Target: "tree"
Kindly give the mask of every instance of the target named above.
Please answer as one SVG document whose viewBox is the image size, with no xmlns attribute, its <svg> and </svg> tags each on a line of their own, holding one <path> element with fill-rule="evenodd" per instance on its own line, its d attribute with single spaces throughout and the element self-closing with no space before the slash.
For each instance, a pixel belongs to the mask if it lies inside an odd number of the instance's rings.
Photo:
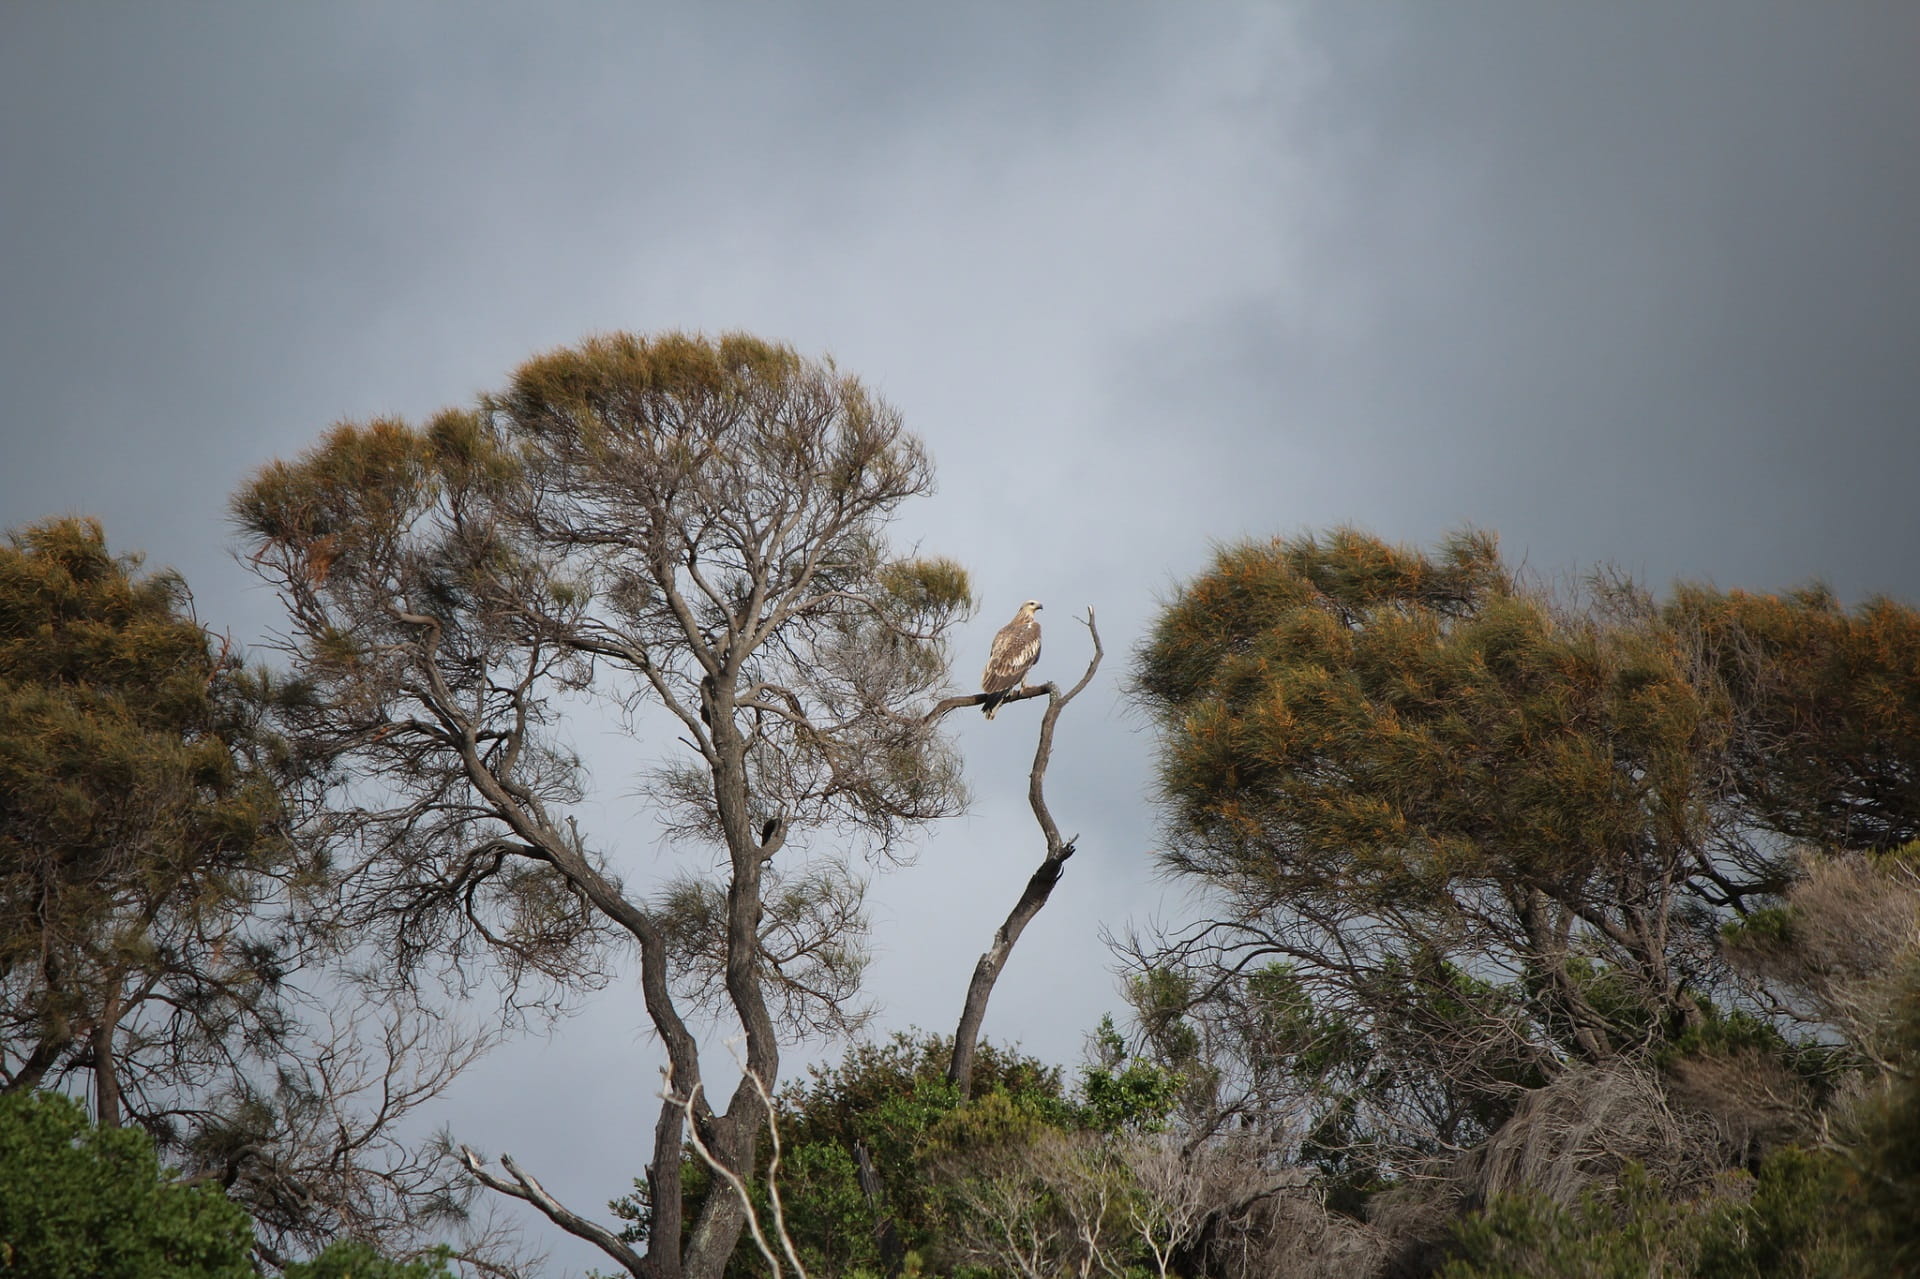
<svg viewBox="0 0 1920 1279">
<path fill-rule="evenodd" d="M 1140 658 L 1137 689 L 1162 730 L 1161 778 L 1170 870 L 1210 886 L 1223 907 L 1207 923 L 1133 948 L 1147 1007 L 1165 1028 L 1257 1027 L 1259 979 L 1303 991 L 1314 1016 L 1277 1027 L 1339 1049 L 1323 1074 L 1347 1144 L 1402 1172 L 1473 1146 L 1512 1117 L 1521 1097 L 1563 1075 L 1706 1033 L 1721 1011 L 1765 1000 L 1726 965 L 1719 925 L 1768 909 L 1799 872 L 1790 839 L 1811 836 L 1879 847 L 1906 834 L 1920 750 L 1911 710 L 1920 703 L 1920 614 L 1882 600 L 1848 614 L 1821 592 L 1762 598 L 1684 587 L 1663 607 L 1635 585 L 1602 575 L 1559 597 L 1508 570 L 1489 535 L 1457 534 L 1430 555 L 1347 531 L 1228 548 L 1166 608 Z M 1265 1091 L 1285 1119 L 1285 1079 Z"/>
<path fill-rule="evenodd" d="M 293 850 L 282 834 L 280 790 L 258 757 L 262 744 L 237 694 L 240 672 L 189 614 L 185 584 L 169 573 L 139 579 L 134 560 L 110 555 L 98 524 L 59 519 L 13 534 L 0 554 L 0 960 L 0 1086 L 11 1092 L 89 1075 L 100 1124 L 114 1128 L 130 1117 L 161 1125 L 174 1090 L 196 1073 L 229 1065 L 238 1026 L 271 1038 L 282 1030 L 276 990 L 283 963 L 279 943 L 251 915 L 278 878 L 295 872 Z"/>
<path fill-rule="evenodd" d="M 0 1092 L 49 1087 L 90 1092 L 100 1125 L 140 1124 L 170 1161 L 221 1184 L 257 1218 L 262 1257 L 278 1261 L 344 1233 L 394 1244 L 448 1223 L 445 1177 L 398 1149 L 390 1130 L 410 1107 L 439 1091 L 470 1053 L 434 1023 L 406 1023 L 404 1009 L 355 1008 L 351 982 L 318 977 L 337 940 L 297 907 L 328 881 L 326 862 L 291 835 L 309 783 L 307 764 L 275 731 L 276 715 L 302 694 L 248 669 L 192 615 L 186 583 L 170 572 L 140 576 L 137 558 L 110 554 L 98 523 L 64 518 L 18 531 L 0 553 Z"/>
<path fill-rule="evenodd" d="M 898 556 L 885 545 L 884 526 L 900 504 L 931 489 L 929 462 L 895 411 L 839 370 L 755 338 L 603 336 L 523 364 L 505 390 L 418 428 L 390 420 L 339 427 L 300 461 L 270 465 L 234 501 L 254 565 L 280 589 L 293 624 L 288 658 L 314 695 L 298 737 L 348 773 L 329 832 L 349 860 L 339 914 L 394 960 L 397 981 L 453 971 L 484 951 L 516 991 L 544 981 L 575 990 L 600 978 L 605 943 L 622 937 L 637 950 L 646 1007 L 671 1069 L 646 1182 L 650 1216 L 644 1253 L 552 1199 L 528 1170 L 466 1156 L 481 1183 L 529 1203 L 639 1276 L 718 1276 L 742 1229 L 743 1209 L 724 1185 L 711 1188 L 682 1230 L 683 1098 L 703 1144 L 730 1170 L 750 1175 L 784 1040 L 853 1021 L 864 925 L 850 855 L 897 858 L 915 828 L 958 808 L 958 763 L 921 705 L 943 690 L 947 631 L 971 606 L 965 573 L 949 561 Z M 561 699 L 603 697 L 644 730 L 665 725 L 685 750 L 650 773 L 645 790 L 674 845 L 720 853 L 720 879 L 688 873 L 649 895 L 629 889 L 569 810 L 582 795 L 582 769 L 557 732 Z M 706 1091 L 695 1016 L 723 1016 L 743 1038 L 745 1075 L 721 1108 Z"/>
<path fill-rule="evenodd" d="M 1191 955 L 1214 946 L 1240 964 L 1285 960 L 1321 1009 L 1367 1034 L 1374 1064 L 1364 1102 L 1392 1115 L 1397 1139 L 1431 1151 L 1469 1143 L 1490 1129 L 1523 1088 L 1568 1055 L 1598 1062 L 1668 1018 L 1691 1016 L 1690 971 L 1666 942 L 1703 829 L 1694 783 L 1715 728 L 1674 647 L 1655 635 L 1568 615 L 1518 587 L 1487 537 L 1456 537 L 1433 560 L 1348 532 L 1330 538 L 1232 548 L 1166 612 L 1141 660 L 1140 689 L 1164 727 L 1163 776 L 1171 841 L 1168 866 L 1222 888 L 1237 920 L 1190 937 Z"/>
</svg>

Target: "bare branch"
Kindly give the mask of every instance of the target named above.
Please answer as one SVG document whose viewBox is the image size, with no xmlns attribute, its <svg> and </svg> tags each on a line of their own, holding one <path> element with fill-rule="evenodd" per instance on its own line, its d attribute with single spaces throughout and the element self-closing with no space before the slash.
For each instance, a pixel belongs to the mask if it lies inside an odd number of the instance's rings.
<svg viewBox="0 0 1920 1279">
<path fill-rule="evenodd" d="M 983 692 L 949 697 L 936 702 L 922 717 L 922 722 L 931 725 L 955 710 L 980 705 L 997 696 L 1001 705 L 1043 696 L 1053 697 L 1058 694 L 1058 687 L 1051 682 L 1040 685 L 1031 685 L 1000 695 L 991 694 Z"/>
<path fill-rule="evenodd" d="M 519 1168 L 511 1156 L 502 1154 L 500 1162 L 511 1180 L 502 1178 L 488 1171 L 480 1157 L 468 1147 L 462 1146 L 460 1150 L 462 1161 L 475 1179 L 490 1189 L 531 1204 L 567 1232 L 596 1245 L 636 1277 L 648 1274 L 644 1260 L 613 1233 L 577 1215 L 552 1196 L 535 1177 Z"/>
</svg>

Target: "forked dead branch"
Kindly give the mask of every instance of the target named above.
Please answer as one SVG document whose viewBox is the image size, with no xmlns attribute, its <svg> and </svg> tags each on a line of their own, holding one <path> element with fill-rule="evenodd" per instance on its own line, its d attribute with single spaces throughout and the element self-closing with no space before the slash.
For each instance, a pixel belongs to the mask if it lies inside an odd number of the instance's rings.
<svg viewBox="0 0 1920 1279">
<path fill-rule="evenodd" d="M 1044 854 L 1011 911 L 995 933 L 988 949 L 979 957 L 969 984 L 957 1029 L 948 1077 L 964 1098 L 970 1094 L 973 1058 L 989 999 L 1012 950 L 1027 925 L 1043 909 L 1075 850 L 1079 834 L 1064 840 L 1045 799 L 1044 781 L 1051 760 L 1056 723 L 1067 705 L 1089 685 L 1100 665 L 1104 654 L 1092 606 L 1088 607 L 1084 621 L 1094 650 L 1080 679 L 1064 692 L 1053 682 L 1004 695 L 1001 703 L 1045 695 L 1049 701 L 1042 718 L 1029 779 L 1029 803 L 1044 839 Z M 946 699 L 929 718 L 984 700 L 985 694 L 963 699 Z"/>
</svg>

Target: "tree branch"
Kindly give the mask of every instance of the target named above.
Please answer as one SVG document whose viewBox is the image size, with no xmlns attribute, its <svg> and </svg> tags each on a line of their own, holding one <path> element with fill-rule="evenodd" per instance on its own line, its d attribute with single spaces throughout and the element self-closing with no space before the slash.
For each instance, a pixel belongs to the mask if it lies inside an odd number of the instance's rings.
<svg viewBox="0 0 1920 1279">
<path fill-rule="evenodd" d="M 971 706 L 981 705 L 996 695 L 981 692 L 946 698 L 936 703 L 922 718 L 922 723 L 931 725 L 955 710 Z M 1059 690 L 1054 683 L 1024 687 L 998 697 L 1001 705 L 1017 701 L 1044 696 L 1056 696 Z"/>
<path fill-rule="evenodd" d="M 599 1247 L 636 1277 L 644 1277 L 649 1273 L 645 1261 L 613 1233 L 577 1215 L 560 1203 L 530 1174 L 519 1168 L 510 1156 L 502 1154 L 500 1163 L 513 1180 L 509 1181 L 488 1172 L 479 1156 L 463 1145 L 460 1149 L 462 1161 L 472 1176 L 488 1188 L 533 1205 L 564 1230 Z"/>
</svg>

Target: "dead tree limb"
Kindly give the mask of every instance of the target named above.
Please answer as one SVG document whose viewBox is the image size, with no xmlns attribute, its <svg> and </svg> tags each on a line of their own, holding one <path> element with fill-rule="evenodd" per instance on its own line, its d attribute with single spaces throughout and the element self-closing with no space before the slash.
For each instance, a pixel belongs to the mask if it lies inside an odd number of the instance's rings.
<svg viewBox="0 0 1920 1279">
<path fill-rule="evenodd" d="M 930 725 L 954 710 L 985 704 L 994 694 L 980 692 L 945 698 L 934 704 L 922 718 L 922 722 Z M 1030 686 L 1026 685 L 1000 696 L 1000 705 L 1056 693 L 1057 689 L 1053 683 Z"/>
<path fill-rule="evenodd" d="M 1007 959 L 1025 927 L 1043 909 L 1075 848 L 1078 837 L 1063 839 L 1046 803 L 1043 782 L 1050 762 L 1055 725 L 1063 709 L 1092 681 L 1104 654 L 1091 606 L 1084 620 L 1093 643 L 1093 654 L 1082 678 L 1063 694 L 1052 682 L 1034 689 L 1021 689 L 1006 700 L 1046 694 L 1048 698 L 1029 780 L 1029 801 L 1045 841 L 1045 854 L 1013 908 L 976 964 L 965 998 L 947 1074 L 964 1098 L 970 1095 L 973 1060 L 988 1001 Z M 978 699 L 948 699 L 964 705 Z"/>
<path fill-rule="evenodd" d="M 477 1181 L 496 1192 L 527 1202 L 537 1208 L 553 1222 L 567 1232 L 596 1245 L 622 1265 L 631 1275 L 642 1276 L 651 1273 L 647 1263 L 615 1234 L 577 1215 L 554 1198 L 535 1177 L 521 1169 L 509 1156 L 503 1155 L 499 1161 L 512 1180 L 502 1178 L 487 1170 L 479 1156 L 464 1145 L 460 1150 L 462 1161 Z"/>
</svg>

